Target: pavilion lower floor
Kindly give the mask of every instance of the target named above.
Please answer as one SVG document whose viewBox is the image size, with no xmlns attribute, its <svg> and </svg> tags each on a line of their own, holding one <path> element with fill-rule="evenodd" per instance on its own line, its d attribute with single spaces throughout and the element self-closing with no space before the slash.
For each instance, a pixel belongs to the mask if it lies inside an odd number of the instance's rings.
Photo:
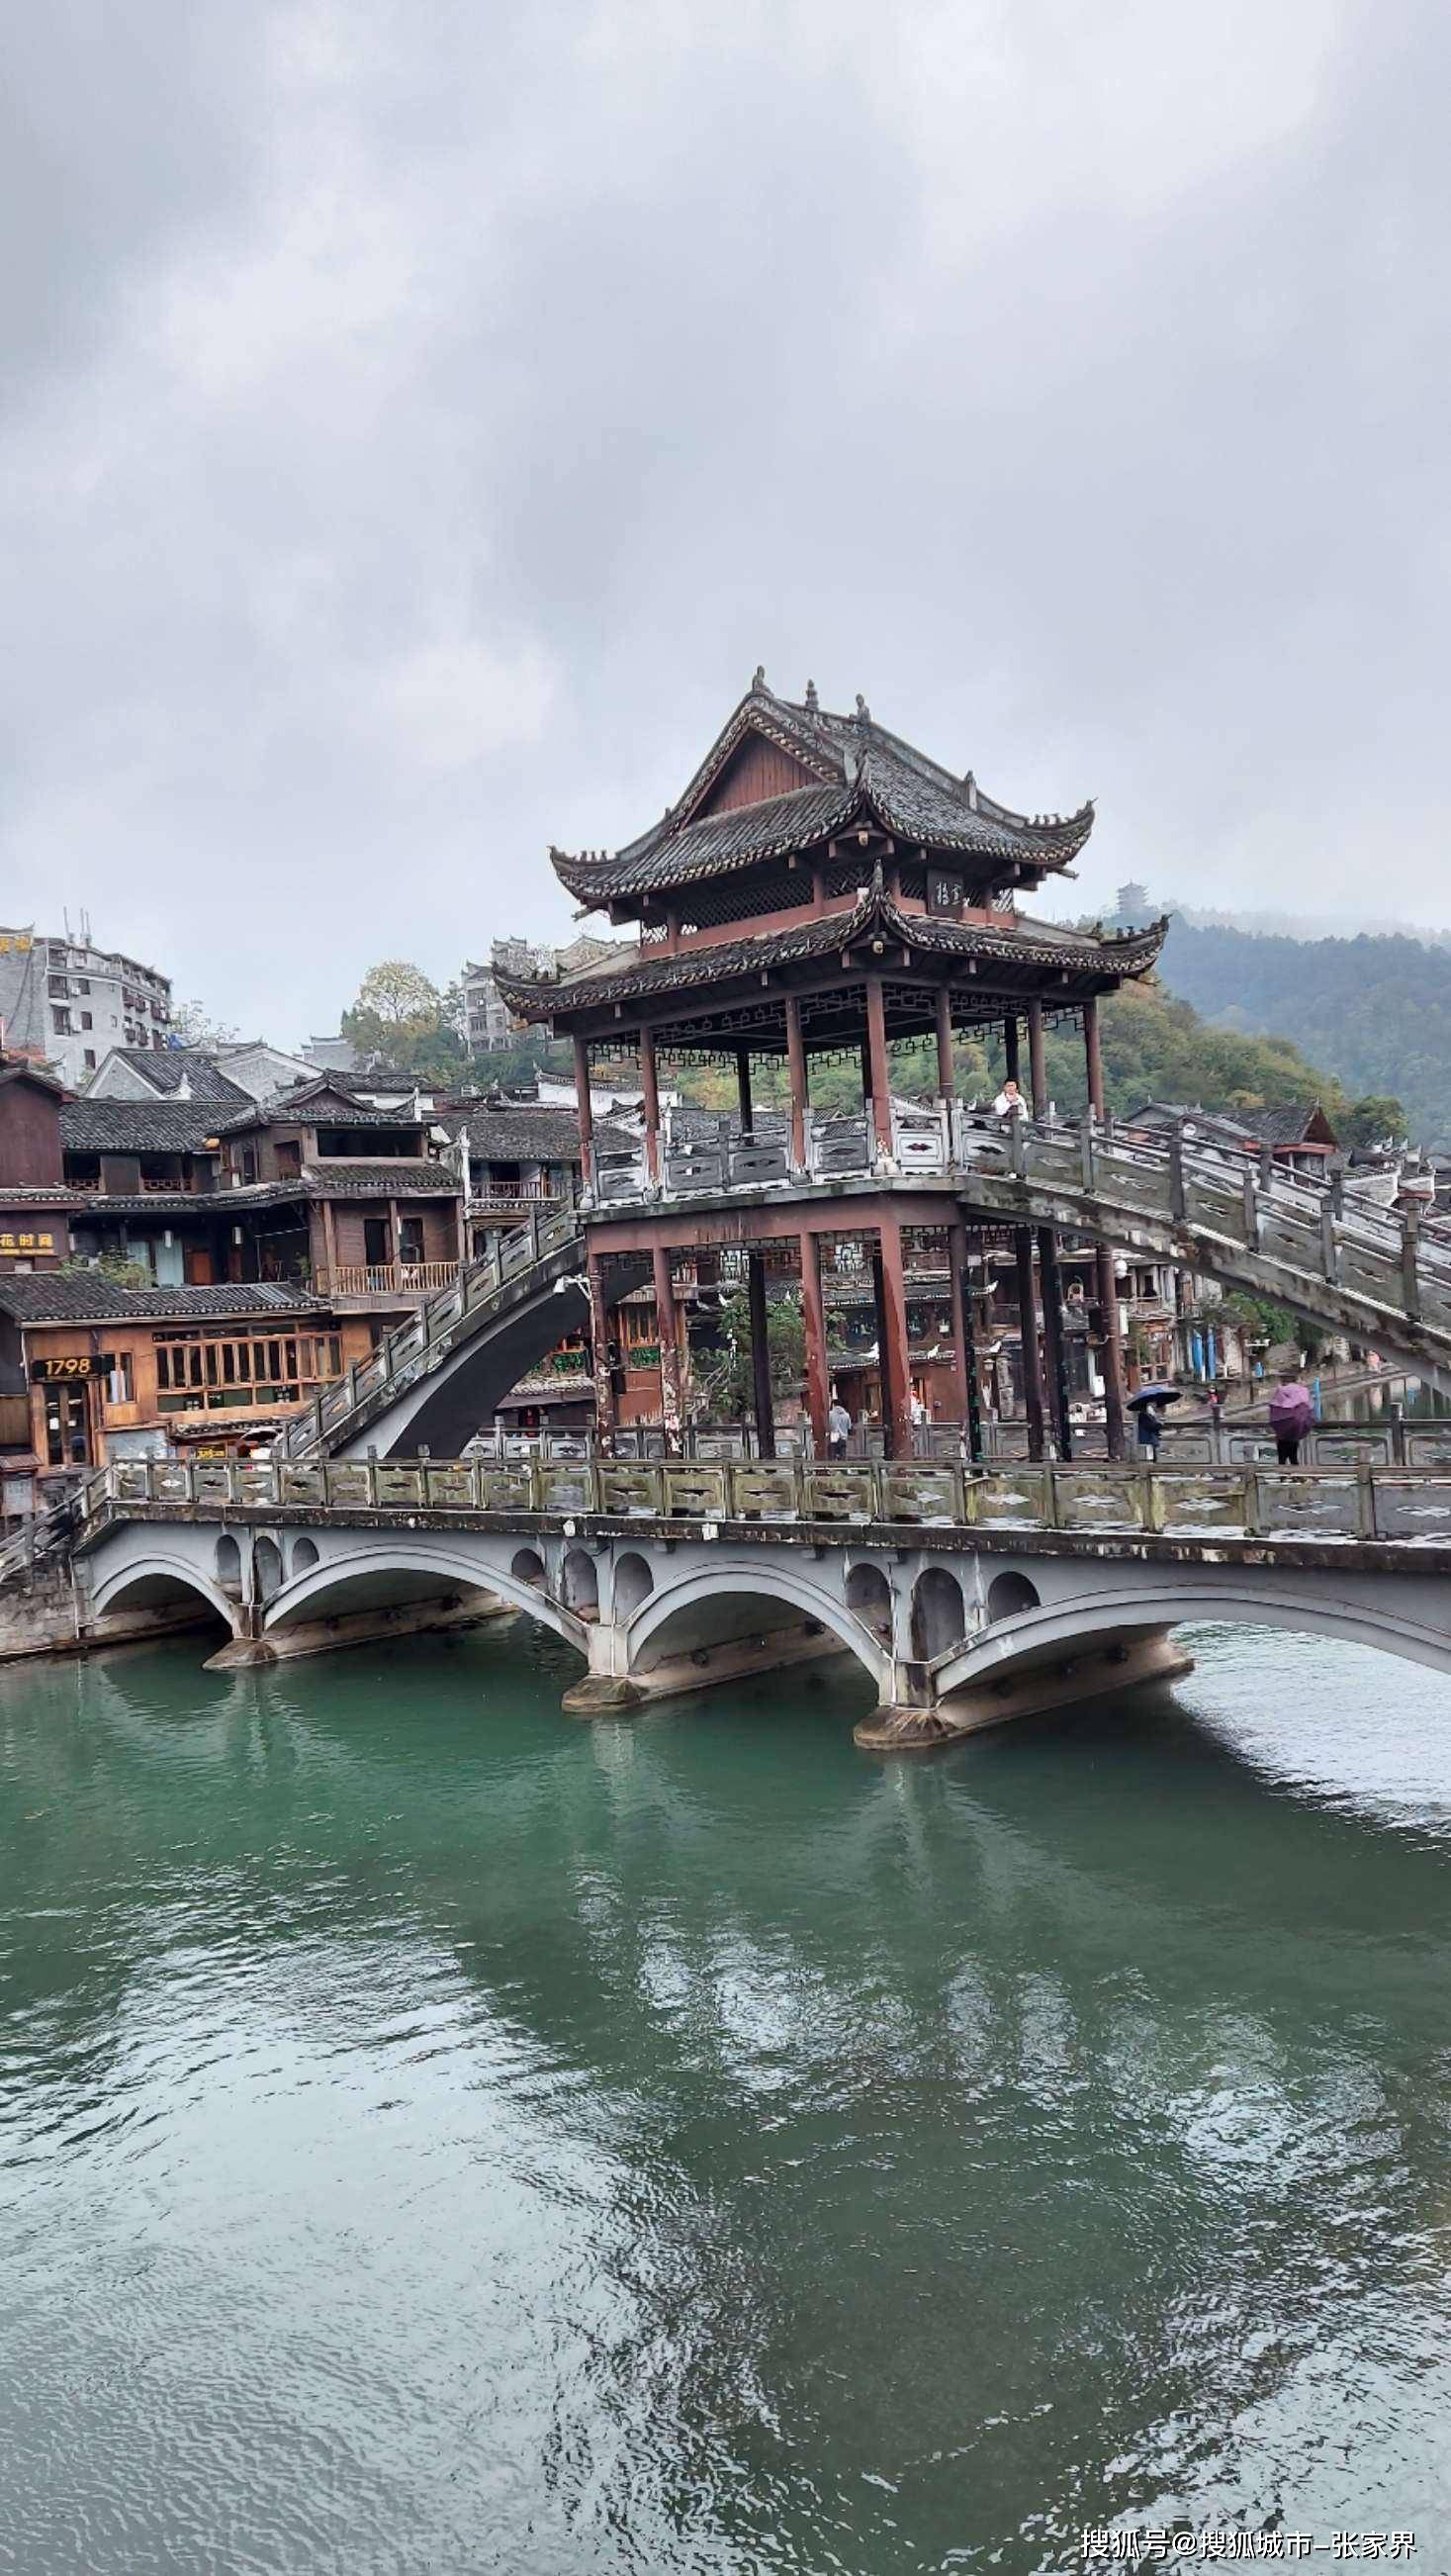
<svg viewBox="0 0 1451 2576">
<path fill-rule="evenodd" d="M 879 1426 L 886 1456 L 908 1458 L 923 1423 L 960 1428 L 968 1455 L 980 1455 L 983 1414 L 1003 1410 L 1005 1320 L 1013 1316 L 1017 1386 L 1032 1455 L 1073 1455 L 1075 1400 L 1099 1387 L 1109 1455 L 1123 1454 L 1123 1365 L 1112 1253 L 1090 1247 L 1065 1262 L 1052 1229 L 977 1225 L 949 1198 L 909 1200 L 887 1189 L 875 1194 L 754 1207 L 656 1208 L 591 1220 L 586 1235 L 591 1318 L 589 1349 L 595 1427 L 603 1440 L 641 1420 L 640 1363 L 658 1370 L 659 1415 L 669 1447 L 695 1422 L 750 1420 L 761 1455 L 775 1455 L 778 1417 L 805 1419 L 816 1455 L 829 1456 L 845 1411 L 854 1427 Z M 648 1286 L 623 1300 L 612 1292 L 611 1265 L 627 1264 L 636 1277 L 642 1253 L 651 1262 Z M 649 1314 L 649 1339 L 642 1339 L 636 1312 Z"/>
</svg>

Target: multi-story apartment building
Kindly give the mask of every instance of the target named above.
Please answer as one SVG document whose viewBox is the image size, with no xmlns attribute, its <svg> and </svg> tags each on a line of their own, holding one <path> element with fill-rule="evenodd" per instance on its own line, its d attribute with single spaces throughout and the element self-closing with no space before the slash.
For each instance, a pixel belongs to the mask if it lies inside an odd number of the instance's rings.
<svg viewBox="0 0 1451 2576">
<path fill-rule="evenodd" d="M 123 954 L 102 950 L 87 935 L 45 934 L 28 929 L 0 929 L 0 1034 L 9 1050 L 50 1061 L 70 1089 L 79 1090 L 112 1049 L 159 1051 L 168 1047 L 172 1016 L 171 980 Z"/>
</svg>

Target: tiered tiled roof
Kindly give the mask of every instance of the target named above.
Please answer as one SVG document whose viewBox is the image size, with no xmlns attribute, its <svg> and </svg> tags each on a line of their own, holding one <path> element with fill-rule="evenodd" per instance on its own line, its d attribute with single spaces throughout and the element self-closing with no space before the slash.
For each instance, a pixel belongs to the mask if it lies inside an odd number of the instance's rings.
<svg viewBox="0 0 1451 2576">
<path fill-rule="evenodd" d="M 868 935 L 880 936 L 886 946 L 925 958 L 970 960 L 1008 970 L 1036 969 L 1108 983 L 1146 971 L 1158 958 L 1168 921 L 1122 934 L 1083 932 L 1021 916 L 1012 929 L 905 911 L 884 893 L 879 877 L 851 910 L 737 940 L 705 943 L 672 956 L 660 950 L 634 949 L 626 962 L 557 981 L 524 981 L 499 976 L 499 988 L 510 1008 L 531 1021 L 576 1015 L 592 1007 L 713 988 L 784 966 L 829 959 Z"/>
<path fill-rule="evenodd" d="M 614 853 L 550 854 L 558 876 L 581 901 L 591 906 L 688 885 L 791 852 L 805 850 L 866 821 L 912 845 L 1001 863 L 1005 878 L 1020 870 L 1031 880 L 1066 867 L 1088 839 L 1094 817 L 1091 801 L 1071 816 L 1029 816 L 1000 805 L 979 790 L 971 773 L 955 774 L 873 720 L 861 700 L 850 717 L 775 696 L 759 674 L 678 803 L 644 834 Z M 731 761 L 753 738 L 783 754 L 803 776 L 800 788 L 703 816 L 700 812 Z"/>
</svg>

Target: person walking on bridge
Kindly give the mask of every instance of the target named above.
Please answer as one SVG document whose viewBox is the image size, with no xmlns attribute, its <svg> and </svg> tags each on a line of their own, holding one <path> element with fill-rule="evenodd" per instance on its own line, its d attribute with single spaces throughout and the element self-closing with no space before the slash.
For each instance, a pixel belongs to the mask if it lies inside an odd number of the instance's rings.
<svg viewBox="0 0 1451 2576">
<path fill-rule="evenodd" d="M 1301 1441 L 1314 1422 L 1314 1403 L 1310 1392 L 1300 1380 L 1297 1371 L 1292 1368 L 1283 1371 L 1269 1405 L 1270 1428 L 1275 1439 L 1277 1463 L 1281 1466 L 1298 1467 Z"/>
</svg>

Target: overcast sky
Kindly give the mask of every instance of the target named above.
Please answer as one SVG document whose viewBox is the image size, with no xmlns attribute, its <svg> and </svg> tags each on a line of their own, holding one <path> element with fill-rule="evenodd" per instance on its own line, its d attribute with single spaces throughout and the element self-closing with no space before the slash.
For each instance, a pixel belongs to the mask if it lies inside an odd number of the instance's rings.
<svg viewBox="0 0 1451 2576">
<path fill-rule="evenodd" d="M 242 1027 L 288 1042 L 334 1026 L 370 961 L 404 954 L 444 981 L 499 930 L 566 931 L 546 846 L 615 846 L 659 815 L 762 660 L 774 686 L 872 712 L 1016 805 L 1100 808 L 1079 891 L 1092 906 L 1130 874 L 1194 900 L 1451 920 L 1446 870 L 1448 15 L 1429 1 L 1227 0 L 1192 11 L 1149 0 L 678 0 L 500 7 L 460 0 L 50 0 L 9 13 L 0 179 L 6 222 L 0 403 L 0 920 L 52 928 L 64 905 Z"/>
</svg>

